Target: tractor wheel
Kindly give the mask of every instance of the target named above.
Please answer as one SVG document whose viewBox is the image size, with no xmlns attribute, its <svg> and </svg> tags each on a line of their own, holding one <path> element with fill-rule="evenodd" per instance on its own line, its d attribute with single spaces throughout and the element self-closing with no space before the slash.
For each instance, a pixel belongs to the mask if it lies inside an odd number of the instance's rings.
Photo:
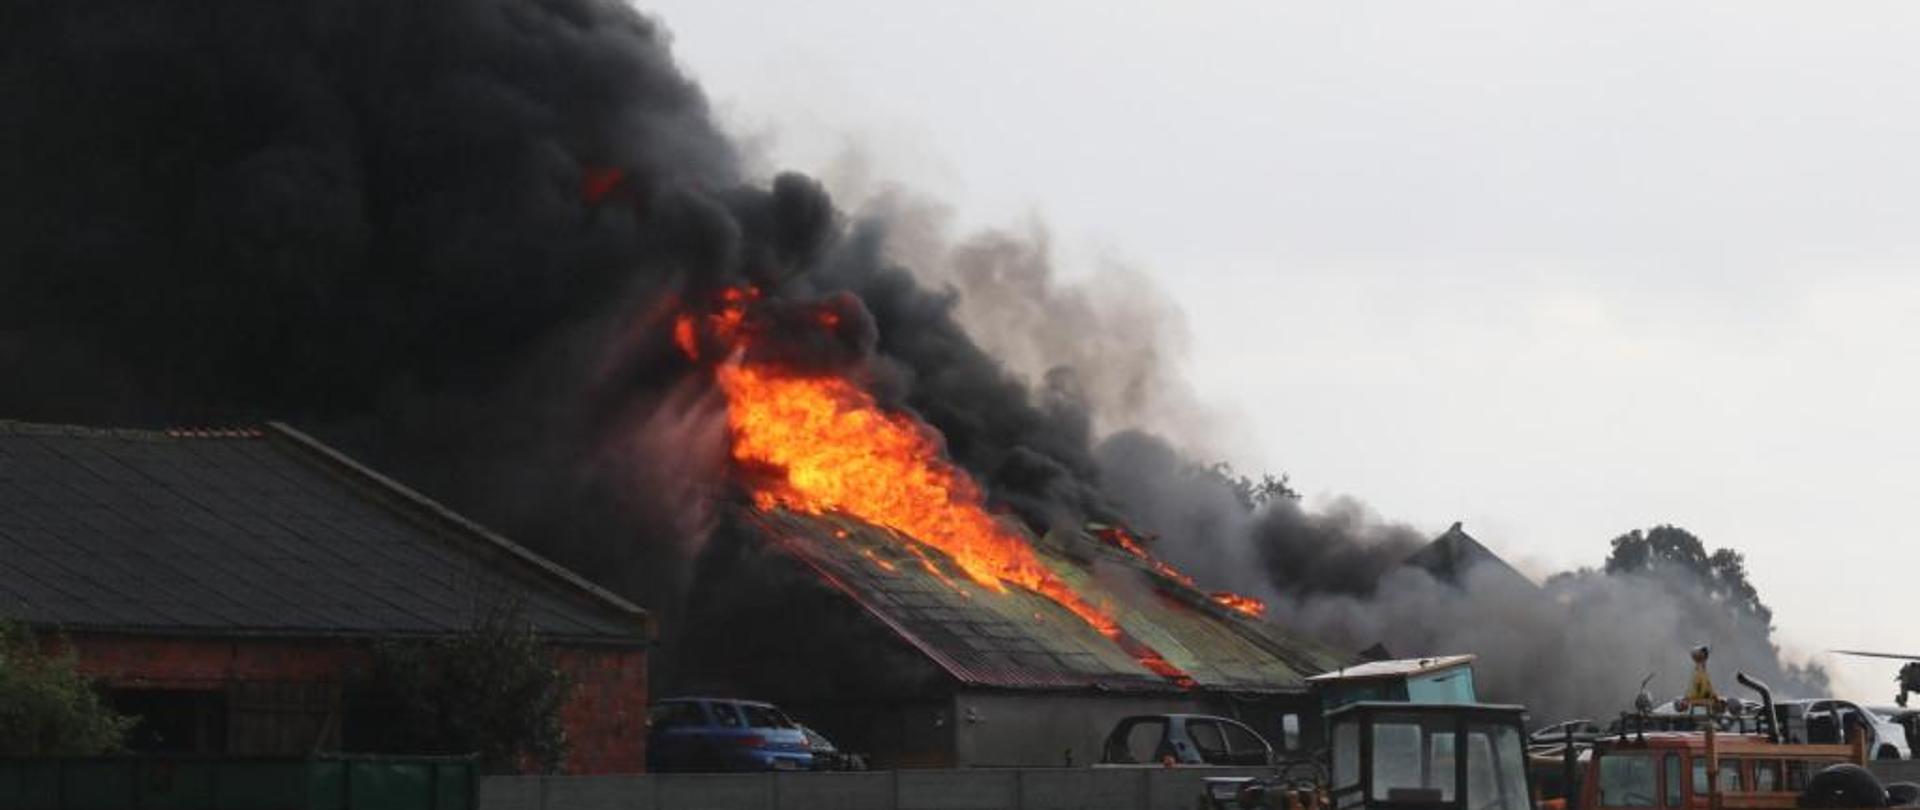
<svg viewBox="0 0 1920 810">
<path fill-rule="evenodd" d="M 1849 764 L 1829 766 L 1813 776 L 1799 798 L 1798 808 L 1886 808 L 1888 794 L 1873 774 L 1860 766 Z"/>
<path fill-rule="evenodd" d="M 1912 782 L 1897 782 L 1886 785 L 1889 807 L 1905 807 L 1920 804 L 1920 785 Z"/>
</svg>

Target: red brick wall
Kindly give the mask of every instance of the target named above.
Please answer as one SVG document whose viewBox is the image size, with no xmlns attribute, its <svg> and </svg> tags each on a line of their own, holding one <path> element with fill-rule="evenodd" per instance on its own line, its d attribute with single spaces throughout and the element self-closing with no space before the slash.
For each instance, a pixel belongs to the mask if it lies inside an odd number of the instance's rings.
<svg viewBox="0 0 1920 810">
<path fill-rule="evenodd" d="M 648 689 L 646 652 L 641 650 L 590 649 L 557 650 L 560 665 L 573 680 L 573 693 L 562 714 L 569 734 L 570 749 L 566 772 L 580 774 L 633 773 L 644 772 Z"/>
<path fill-rule="evenodd" d="M 125 636 L 72 636 L 70 642 L 77 652 L 82 671 L 117 688 L 182 689 L 218 688 L 235 681 L 288 682 L 343 682 L 349 670 L 365 667 L 371 659 L 363 647 L 351 643 L 326 641 L 171 639 Z M 635 773 L 644 771 L 647 704 L 646 656 L 644 650 L 607 648 L 555 648 L 556 659 L 574 683 L 574 693 L 562 712 L 571 748 L 565 770 L 576 774 Z"/>
</svg>

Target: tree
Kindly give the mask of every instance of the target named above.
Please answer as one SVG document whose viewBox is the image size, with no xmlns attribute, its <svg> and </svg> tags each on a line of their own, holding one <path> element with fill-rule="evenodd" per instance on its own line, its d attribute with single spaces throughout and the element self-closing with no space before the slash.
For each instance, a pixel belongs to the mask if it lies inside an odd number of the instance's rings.
<svg viewBox="0 0 1920 810">
<path fill-rule="evenodd" d="M 1725 547 L 1709 552 L 1699 538 L 1682 528 L 1670 525 L 1660 525 L 1643 532 L 1637 529 L 1611 540 L 1612 550 L 1604 567 L 1608 575 L 1635 574 L 1678 573 L 1693 580 L 1716 602 L 1758 618 L 1764 625 L 1771 626 L 1771 611 L 1760 599 L 1745 570 L 1743 554 Z"/>
<path fill-rule="evenodd" d="M 1218 462 L 1210 466 L 1196 468 L 1199 474 L 1215 479 L 1228 488 L 1242 506 L 1249 511 L 1254 511 L 1272 501 L 1283 499 L 1298 501 L 1301 494 L 1290 486 L 1290 477 L 1284 474 L 1277 477 L 1269 473 L 1263 473 L 1258 481 L 1236 473 L 1228 462 Z"/>
<path fill-rule="evenodd" d="M 118 750 L 135 720 L 113 712 L 90 682 L 78 672 L 72 652 L 50 655 L 44 652 L 34 634 L 21 624 L 0 618 L 0 756 L 37 756 L 92 755 Z"/>
<path fill-rule="evenodd" d="M 359 734 L 355 747 L 385 753 L 434 754 L 479 754 L 482 769 L 490 773 L 520 772 L 529 766 L 555 773 L 564 761 L 568 746 L 561 714 L 572 686 L 524 615 L 518 601 L 489 610 L 472 629 L 450 638 L 423 642 L 387 640 L 375 644 L 373 670 L 359 687 L 359 699 L 367 702 L 375 727 Z"/>
</svg>

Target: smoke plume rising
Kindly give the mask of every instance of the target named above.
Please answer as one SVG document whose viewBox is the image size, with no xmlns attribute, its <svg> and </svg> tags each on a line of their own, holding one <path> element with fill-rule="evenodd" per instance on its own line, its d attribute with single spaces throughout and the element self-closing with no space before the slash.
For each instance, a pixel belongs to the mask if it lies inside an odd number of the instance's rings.
<svg viewBox="0 0 1920 810">
<path fill-rule="evenodd" d="M 1036 527 L 1129 517 L 1163 536 L 1157 550 L 1214 586 L 1254 592 L 1329 639 L 1360 645 L 1383 639 L 1399 653 L 1481 650 L 1494 695 L 1545 688 L 1526 665 L 1565 660 L 1595 669 L 1589 697 L 1642 664 L 1618 649 L 1660 650 L 1699 606 L 1656 602 L 1642 623 L 1587 627 L 1582 619 L 1649 603 L 1614 582 L 1555 596 L 1576 624 L 1562 628 L 1531 613 L 1509 617 L 1528 641 L 1478 636 L 1508 600 L 1470 587 L 1457 594 L 1394 568 L 1419 536 L 1375 519 L 1355 502 L 1311 511 L 1286 498 L 1249 510 L 1217 482 L 1195 477 L 1177 447 L 1134 426 L 1173 436 L 1195 409 L 1178 373 L 1183 326 L 1165 299 L 1122 270 L 1067 284 L 1054 273 L 1044 229 L 917 242 L 911 207 L 841 209 L 817 181 L 794 173 L 755 183 L 654 21 L 613 0 L 208 0 L 196 3 L 106 0 L 0 6 L 0 336 L 0 416 L 110 425 L 210 425 L 287 418 L 487 523 L 671 616 L 729 485 L 724 415 L 707 371 L 674 348 L 673 315 L 745 284 L 764 290 L 768 308 L 829 299 L 846 325 L 790 357 L 859 375 L 885 403 L 923 417 L 993 499 Z M 1549 690 L 1542 706 L 1584 706 Z M 1760 628 L 1727 628 L 1741 640 L 1765 639 Z"/>
<path fill-rule="evenodd" d="M 1217 582 L 1267 600 L 1275 620 L 1352 651 L 1380 643 L 1398 657 L 1474 652 L 1483 697 L 1527 705 L 1538 724 L 1574 717 L 1608 719 L 1629 708 L 1643 678 L 1654 675 L 1648 688 L 1660 701 L 1683 693 L 1692 667 L 1685 653 L 1699 643 L 1712 646 L 1711 671 L 1723 694 L 1739 694 L 1732 675 L 1743 670 L 1769 683 L 1780 696 L 1823 696 L 1829 687 L 1823 670 L 1785 663 L 1766 620 L 1714 598 L 1702 583 L 1670 568 L 1614 575 L 1583 569 L 1537 584 L 1498 564 L 1481 563 L 1447 577 L 1402 562 L 1429 539 L 1409 527 L 1385 522 L 1353 499 L 1337 499 L 1315 510 L 1286 495 L 1245 503 L 1224 475 L 1185 462 L 1165 443 L 1147 435 L 1123 433 L 1105 440 L 1097 451 L 1110 491 L 1136 515 L 1141 526 L 1162 535 L 1155 551 L 1206 582 Z"/>
</svg>

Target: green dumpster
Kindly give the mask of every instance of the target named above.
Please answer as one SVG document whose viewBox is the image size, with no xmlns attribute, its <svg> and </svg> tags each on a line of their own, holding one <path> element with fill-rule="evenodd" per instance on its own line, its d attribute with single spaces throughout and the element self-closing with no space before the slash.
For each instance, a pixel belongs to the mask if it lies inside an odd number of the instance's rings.
<svg viewBox="0 0 1920 810">
<path fill-rule="evenodd" d="M 191 756 L 140 755 L 78 758 L 0 758 L 0 807 L 9 810 L 475 810 L 478 799 L 478 769 L 472 757 L 321 756 L 308 758 L 234 758 Z"/>
</svg>

